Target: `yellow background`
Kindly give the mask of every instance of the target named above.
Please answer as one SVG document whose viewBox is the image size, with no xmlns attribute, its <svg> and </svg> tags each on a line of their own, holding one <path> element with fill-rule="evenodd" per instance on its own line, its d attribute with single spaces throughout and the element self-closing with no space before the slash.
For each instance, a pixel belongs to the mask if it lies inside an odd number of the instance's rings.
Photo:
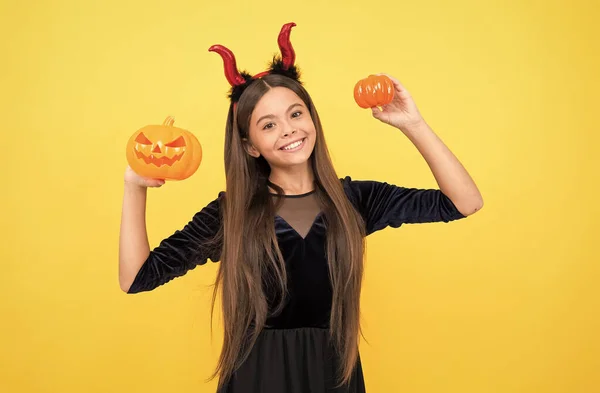
<svg viewBox="0 0 600 393">
<path fill-rule="evenodd" d="M 363 301 L 364 327 L 369 342 L 361 346 L 368 392 L 587 393 L 600 392 L 600 277 L 598 243 L 598 112 L 600 28 L 594 27 L 600 15 L 596 1 L 328 1 L 98 1 L 63 1 L 5 2 L 0 5 L 2 145 L 2 234 L 0 288 L 0 392 L 214 392 L 215 382 L 203 384 L 213 368 L 220 348 L 220 322 L 211 339 L 209 311 L 211 289 L 217 266 L 210 263 L 151 293 L 129 296 L 119 291 L 117 271 L 118 238 L 126 141 L 134 131 L 148 124 L 160 124 L 169 115 L 175 116 L 175 125 L 193 131 L 203 144 L 204 160 L 192 178 L 149 191 L 147 218 L 151 246 L 181 227 L 222 189 L 224 183 L 222 151 L 228 89 L 220 57 L 206 49 L 217 42 L 234 50 L 240 67 L 258 73 L 277 50 L 276 40 L 281 24 L 296 21 L 291 37 L 305 84 L 316 102 L 339 174 L 415 187 L 438 187 L 423 159 L 402 133 L 377 121 L 353 102 L 353 83 L 371 73 L 386 72 L 398 77 L 412 94 L 428 122 L 469 170 L 484 196 L 485 208 L 473 217 L 450 224 L 416 225 L 382 231 L 370 237 Z"/>
</svg>

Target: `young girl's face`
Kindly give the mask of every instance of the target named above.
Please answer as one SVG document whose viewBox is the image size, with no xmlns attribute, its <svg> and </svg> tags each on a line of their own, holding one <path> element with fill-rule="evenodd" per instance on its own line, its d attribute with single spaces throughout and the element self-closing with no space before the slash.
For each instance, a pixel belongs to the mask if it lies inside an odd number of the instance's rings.
<svg viewBox="0 0 600 393">
<path fill-rule="evenodd" d="M 249 154 L 255 157 L 263 156 L 272 167 L 285 168 L 306 163 L 314 148 L 316 137 L 316 130 L 308 109 L 304 103 L 292 90 L 282 87 L 273 87 L 259 101 L 255 107 L 250 119 L 248 149 Z"/>
</svg>

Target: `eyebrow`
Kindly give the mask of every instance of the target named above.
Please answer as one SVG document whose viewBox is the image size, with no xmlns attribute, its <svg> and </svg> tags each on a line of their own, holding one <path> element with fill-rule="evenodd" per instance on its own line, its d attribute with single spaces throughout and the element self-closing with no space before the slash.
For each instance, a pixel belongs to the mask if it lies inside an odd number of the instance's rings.
<svg viewBox="0 0 600 393">
<path fill-rule="evenodd" d="M 257 126 L 262 120 L 263 120 L 267 118 L 274 118 L 275 116 L 271 114 L 269 114 L 259 118 L 256 123 Z M 304 106 L 300 103 L 295 103 L 291 105 L 290 106 L 287 110 L 286 113 L 293 109 L 294 107 L 299 106 L 303 107 Z"/>
</svg>

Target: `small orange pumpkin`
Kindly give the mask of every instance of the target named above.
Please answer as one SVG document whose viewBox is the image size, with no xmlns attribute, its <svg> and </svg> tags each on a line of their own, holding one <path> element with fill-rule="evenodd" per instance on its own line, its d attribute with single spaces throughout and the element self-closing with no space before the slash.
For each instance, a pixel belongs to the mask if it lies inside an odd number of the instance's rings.
<svg viewBox="0 0 600 393">
<path fill-rule="evenodd" d="M 386 75 L 371 75 L 370 76 L 357 82 L 354 88 L 354 99 L 361 108 L 370 108 L 387 104 L 391 102 L 394 97 L 394 84 Z"/>
<path fill-rule="evenodd" d="M 184 180 L 196 172 L 202 160 L 202 148 L 197 138 L 189 131 L 173 126 L 175 118 L 168 116 L 162 125 L 148 125 L 135 132 L 128 141 L 126 148 L 126 157 L 131 168 L 140 176 L 157 179 Z"/>
</svg>

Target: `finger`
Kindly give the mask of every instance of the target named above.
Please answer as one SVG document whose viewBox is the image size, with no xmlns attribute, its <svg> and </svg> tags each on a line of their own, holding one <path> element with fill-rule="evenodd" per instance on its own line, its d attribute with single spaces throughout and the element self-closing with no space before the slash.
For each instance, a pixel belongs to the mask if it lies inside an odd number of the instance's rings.
<svg viewBox="0 0 600 393">
<path fill-rule="evenodd" d="M 396 89 L 404 93 L 408 94 L 408 91 L 399 80 L 394 77 L 390 75 L 385 73 L 377 74 L 379 75 L 383 75 L 388 77 L 393 83 Z"/>
<path fill-rule="evenodd" d="M 382 113 L 383 113 L 380 109 L 379 107 L 371 107 L 372 115 L 377 119 L 381 119 Z"/>
<path fill-rule="evenodd" d="M 160 179 L 147 179 L 146 181 L 148 186 L 153 187 L 158 187 L 162 186 L 165 182 L 164 180 Z"/>
</svg>

